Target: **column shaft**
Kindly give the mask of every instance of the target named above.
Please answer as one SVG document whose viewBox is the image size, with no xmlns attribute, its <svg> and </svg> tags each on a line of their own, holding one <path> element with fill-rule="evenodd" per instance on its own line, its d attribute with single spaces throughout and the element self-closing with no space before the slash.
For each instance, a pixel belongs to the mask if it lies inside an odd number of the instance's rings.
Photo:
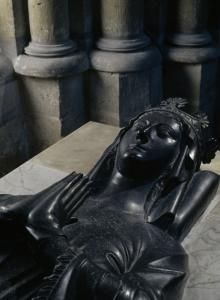
<svg viewBox="0 0 220 300">
<path fill-rule="evenodd" d="M 68 0 L 28 0 L 29 13 L 29 17 L 31 37 L 31 42 L 25 50 L 26 53 L 30 55 L 41 56 L 48 56 L 52 57 L 64 55 L 68 54 L 72 52 L 76 49 L 76 45 L 69 38 L 69 29 Z"/>
<path fill-rule="evenodd" d="M 170 0 L 168 3 L 168 32 L 169 30 L 168 41 L 174 45 L 191 46 L 200 46 L 210 44 L 212 40 L 210 35 L 207 30 L 207 0 Z"/>
<path fill-rule="evenodd" d="M 97 47 L 100 49 L 110 51 L 117 51 L 121 52 L 128 51 L 134 51 L 139 49 L 146 48 L 150 43 L 148 38 L 144 34 L 144 0 L 99 0 L 100 24 L 100 37 L 97 42 Z"/>
</svg>

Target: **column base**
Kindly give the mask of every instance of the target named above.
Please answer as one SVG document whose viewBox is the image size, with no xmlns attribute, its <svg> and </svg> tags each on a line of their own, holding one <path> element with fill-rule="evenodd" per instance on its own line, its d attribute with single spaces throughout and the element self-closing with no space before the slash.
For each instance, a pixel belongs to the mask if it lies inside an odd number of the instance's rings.
<svg viewBox="0 0 220 300">
<path fill-rule="evenodd" d="M 87 121 L 86 106 L 84 96 L 84 89 L 83 85 L 84 77 L 82 72 L 65 78 L 47 78 L 49 79 L 41 78 L 36 78 L 28 76 L 24 76 L 20 77 L 20 83 L 23 94 L 23 102 L 25 114 L 25 118 L 28 126 L 31 155 L 34 155 L 39 152 L 44 150 L 46 148 L 81 126 Z"/>
<path fill-rule="evenodd" d="M 159 51 L 155 46 L 151 46 L 146 49 L 138 52 L 124 53 L 113 52 L 97 50 L 92 51 L 90 55 L 90 60 L 91 66 L 94 70 L 119 73 L 129 72 L 133 72 L 145 70 L 153 66 L 161 64 L 161 56 Z"/>
<path fill-rule="evenodd" d="M 178 46 L 192 47 L 196 47 L 200 46 L 208 45 L 212 43 L 212 38 L 209 32 L 204 32 L 202 33 L 194 34 L 180 33 L 168 35 L 167 40 L 170 44 Z"/>
<path fill-rule="evenodd" d="M 28 55 L 40 57 L 58 57 L 67 55 L 73 53 L 77 48 L 76 44 L 72 41 L 70 40 L 62 44 L 52 44 L 52 45 L 36 43 L 34 42 L 30 42 L 28 47 L 25 48 L 25 53 Z"/>
<path fill-rule="evenodd" d="M 164 50 L 165 58 L 166 59 L 170 61 L 184 63 L 190 63 L 195 64 L 207 62 L 211 60 L 215 60 L 218 55 L 218 51 L 217 48 L 212 45 L 208 46 L 200 47 L 183 47 L 173 46 L 167 45 Z"/>
<path fill-rule="evenodd" d="M 133 117 L 145 110 L 145 109 L 149 104 L 156 105 L 161 101 L 162 93 L 162 74 L 161 65 L 156 66 L 140 72 L 120 73 L 116 73 L 101 71 L 91 71 L 90 76 L 89 96 L 90 110 L 90 118 L 91 120 L 107 124 L 119 126 L 126 126 Z"/>
<path fill-rule="evenodd" d="M 84 78 L 83 74 L 89 67 L 88 56 L 83 52 L 77 52 L 72 55 L 67 56 L 50 58 L 25 55 L 21 55 L 15 60 L 14 65 L 15 70 L 20 76 L 21 89 L 23 92 L 23 99 L 25 115 L 30 136 L 29 137 L 32 154 L 33 155 L 46 148 L 82 125 L 87 121 L 83 85 Z"/>
<path fill-rule="evenodd" d="M 138 52 L 125 53 L 96 50 L 90 53 L 91 66 L 94 71 L 90 71 L 89 93 L 88 97 L 90 98 L 90 116 L 92 120 L 112 125 L 125 126 L 129 121 L 133 117 L 144 110 L 147 105 L 152 104 L 157 104 L 161 99 L 162 91 L 161 56 L 159 50 L 155 47 L 151 46 L 146 49 Z"/>
<path fill-rule="evenodd" d="M 212 61 L 201 63 L 185 63 L 185 64 L 178 62 L 171 61 L 167 61 L 164 66 L 166 75 L 164 82 L 164 95 L 166 98 L 173 97 L 180 97 L 188 100 L 187 112 L 192 113 L 200 111 L 206 113 L 209 119 L 210 123 L 210 130 L 213 134 L 216 126 L 215 123 L 215 113 L 217 109 L 217 87 L 216 83 L 217 73 L 217 60 L 210 60 Z"/>
<path fill-rule="evenodd" d="M 14 63 L 15 71 L 19 74 L 26 76 L 44 78 L 60 78 L 73 75 L 74 74 L 82 72 L 88 69 L 89 63 L 87 55 L 83 52 L 77 52 L 72 55 L 67 56 L 50 58 L 33 56 L 23 55 L 18 56 Z"/>
<path fill-rule="evenodd" d="M 0 84 L 3 83 L 5 83 L 12 80 L 13 78 L 14 72 L 13 67 L 10 60 L 3 55 L 2 54 L 0 49 Z"/>
<path fill-rule="evenodd" d="M 150 44 L 151 43 L 149 38 L 145 35 L 135 39 L 118 39 L 102 38 L 98 39 L 98 40 L 96 43 L 97 48 L 101 50 L 107 51 L 120 52 L 128 52 L 137 51 L 148 47 Z"/>
</svg>

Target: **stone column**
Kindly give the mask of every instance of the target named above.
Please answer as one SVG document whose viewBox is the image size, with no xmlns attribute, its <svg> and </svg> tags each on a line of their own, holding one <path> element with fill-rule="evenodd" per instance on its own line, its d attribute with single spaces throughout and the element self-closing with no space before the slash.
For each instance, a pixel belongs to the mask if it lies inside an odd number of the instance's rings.
<svg viewBox="0 0 220 300">
<path fill-rule="evenodd" d="M 15 62 L 15 69 L 17 73 L 22 75 L 21 85 L 25 95 L 25 102 L 27 119 L 30 127 L 34 154 L 55 142 L 61 137 L 69 133 L 83 124 L 86 120 L 86 111 L 84 98 L 83 77 L 83 72 L 88 69 L 88 59 L 84 52 L 77 51 L 76 43 L 70 39 L 69 24 L 69 13 L 68 0 L 29 0 L 28 3 L 31 40 L 29 44 L 25 49 L 25 54 L 19 56 Z"/>
<path fill-rule="evenodd" d="M 168 23 L 168 33 L 167 40 L 172 44 L 182 46 L 201 46 L 210 44 L 212 41 L 211 35 L 207 30 L 207 21 L 208 15 L 207 11 L 208 7 L 207 4 L 207 0 L 170 0 L 169 5 L 169 9 L 168 14 L 169 18 Z"/>
<path fill-rule="evenodd" d="M 161 81 L 160 55 L 157 49 L 151 45 L 149 37 L 144 34 L 144 0 L 96 0 L 96 12 L 99 17 L 97 26 L 99 34 L 96 41 L 97 50 L 94 50 L 91 54 L 91 63 L 93 70 L 91 73 L 90 88 L 91 117 L 95 120 L 121 126 L 127 123 L 130 118 L 142 110 L 149 102 L 156 103 L 161 96 L 161 91 L 160 87 Z M 155 90 L 153 86 L 156 78 L 159 87 Z"/>
<path fill-rule="evenodd" d="M 23 49 L 26 44 L 28 40 L 28 36 L 27 7 L 26 0 L 5 0 L 0 2 L 0 41 L 1 47 L 4 54 L 11 59 L 16 58 L 19 54 L 23 53 Z"/>
<path fill-rule="evenodd" d="M 100 19 L 100 31 L 101 37 L 98 39 L 96 44 L 99 49 L 107 51 L 114 51 L 125 52 L 136 51 L 140 49 L 146 48 L 150 43 L 149 39 L 144 33 L 144 1 L 136 0 L 138 1 L 126 0 L 101 0 L 99 4 L 100 4 L 100 12 L 102 17 Z"/>
<path fill-rule="evenodd" d="M 207 113 L 212 123 L 215 108 L 216 98 L 216 78 L 217 66 L 216 62 L 217 54 L 216 48 L 213 43 L 211 36 L 207 29 L 207 19 L 208 15 L 207 0 L 169 0 L 168 5 L 167 45 L 165 53 L 166 58 L 165 69 L 165 97 L 175 96 L 187 98 L 189 102 L 188 110 L 192 112 L 199 109 Z"/>
<path fill-rule="evenodd" d="M 47 57 L 63 56 L 73 52 L 76 50 L 76 45 L 73 41 L 69 39 L 69 27 L 68 4 L 68 0 L 29 0 L 29 12 L 30 26 L 31 38 L 32 40 L 29 45 L 24 51 L 29 55 Z"/>
</svg>

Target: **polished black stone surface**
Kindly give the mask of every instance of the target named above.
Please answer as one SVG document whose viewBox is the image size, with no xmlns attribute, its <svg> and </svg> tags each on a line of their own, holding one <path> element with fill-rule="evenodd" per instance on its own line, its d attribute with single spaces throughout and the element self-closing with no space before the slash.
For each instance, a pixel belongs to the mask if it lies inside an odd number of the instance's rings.
<svg viewBox="0 0 220 300">
<path fill-rule="evenodd" d="M 0 299 L 96 300 L 153 300 L 160 299 L 173 300 L 181 299 L 188 274 L 188 259 L 181 243 L 213 198 L 218 187 L 219 175 L 208 171 L 200 171 L 200 162 L 210 162 L 219 146 L 219 142 L 207 135 L 208 123 L 204 115 L 191 116 L 180 109 L 186 104 L 183 99 L 169 99 L 158 107 L 148 109 L 131 121 L 129 126 L 121 130 L 117 138 L 106 150 L 95 166 L 87 176 L 73 173 L 47 189 L 35 195 L 27 196 L 19 196 L 1 195 L 0 202 L 1 241 L 0 254 Z"/>
</svg>

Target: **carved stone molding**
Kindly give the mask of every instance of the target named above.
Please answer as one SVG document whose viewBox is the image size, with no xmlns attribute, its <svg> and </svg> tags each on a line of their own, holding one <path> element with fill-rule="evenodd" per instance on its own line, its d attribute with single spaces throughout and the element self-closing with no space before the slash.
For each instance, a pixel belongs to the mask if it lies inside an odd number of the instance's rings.
<svg viewBox="0 0 220 300">
<path fill-rule="evenodd" d="M 170 0 L 168 3 L 168 33 L 167 40 L 172 44 L 182 46 L 199 46 L 211 44 L 212 40 L 210 33 L 207 30 L 207 0 Z"/>
<path fill-rule="evenodd" d="M 188 63 L 201 63 L 212 60 L 216 58 L 217 54 L 216 48 L 214 47 L 213 42 L 211 35 L 208 31 L 207 26 L 208 10 L 207 0 L 170 0 L 168 3 L 168 14 L 167 37 L 167 45 L 165 53 L 168 59 L 178 62 Z"/>
<path fill-rule="evenodd" d="M 159 51 L 156 47 L 150 46 L 147 51 L 143 51 L 127 53 L 115 53 L 115 52 L 95 50 L 91 53 L 90 58 L 91 65 L 93 69 L 100 71 L 119 73 L 127 72 L 127 73 L 145 70 L 148 68 L 150 69 L 161 64 L 161 56 Z"/>
<path fill-rule="evenodd" d="M 29 0 L 28 4 L 29 10 L 30 31 L 31 35 L 31 41 L 25 49 L 25 55 L 20 55 L 15 61 L 14 66 L 17 73 L 27 76 L 32 76 L 44 78 L 59 78 L 72 75 L 87 70 L 89 65 L 87 56 L 82 52 L 76 51 L 77 49 L 76 43 L 70 39 L 69 12 L 68 0 L 64 0 L 60 1 L 56 0 Z"/>
<path fill-rule="evenodd" d="M 38 57 L 26 55 L 20 55 L 16 60 L 14 66 L 16 72 L 22 75 L 33 77 L 46 78 L 60 78 L 73 75 L 79 73 L 83 72 L 87 70 L 89 66 L 88 57 L 82 52 L 78 52 L 73 55 L 53 58 Z"/>
</svg>

